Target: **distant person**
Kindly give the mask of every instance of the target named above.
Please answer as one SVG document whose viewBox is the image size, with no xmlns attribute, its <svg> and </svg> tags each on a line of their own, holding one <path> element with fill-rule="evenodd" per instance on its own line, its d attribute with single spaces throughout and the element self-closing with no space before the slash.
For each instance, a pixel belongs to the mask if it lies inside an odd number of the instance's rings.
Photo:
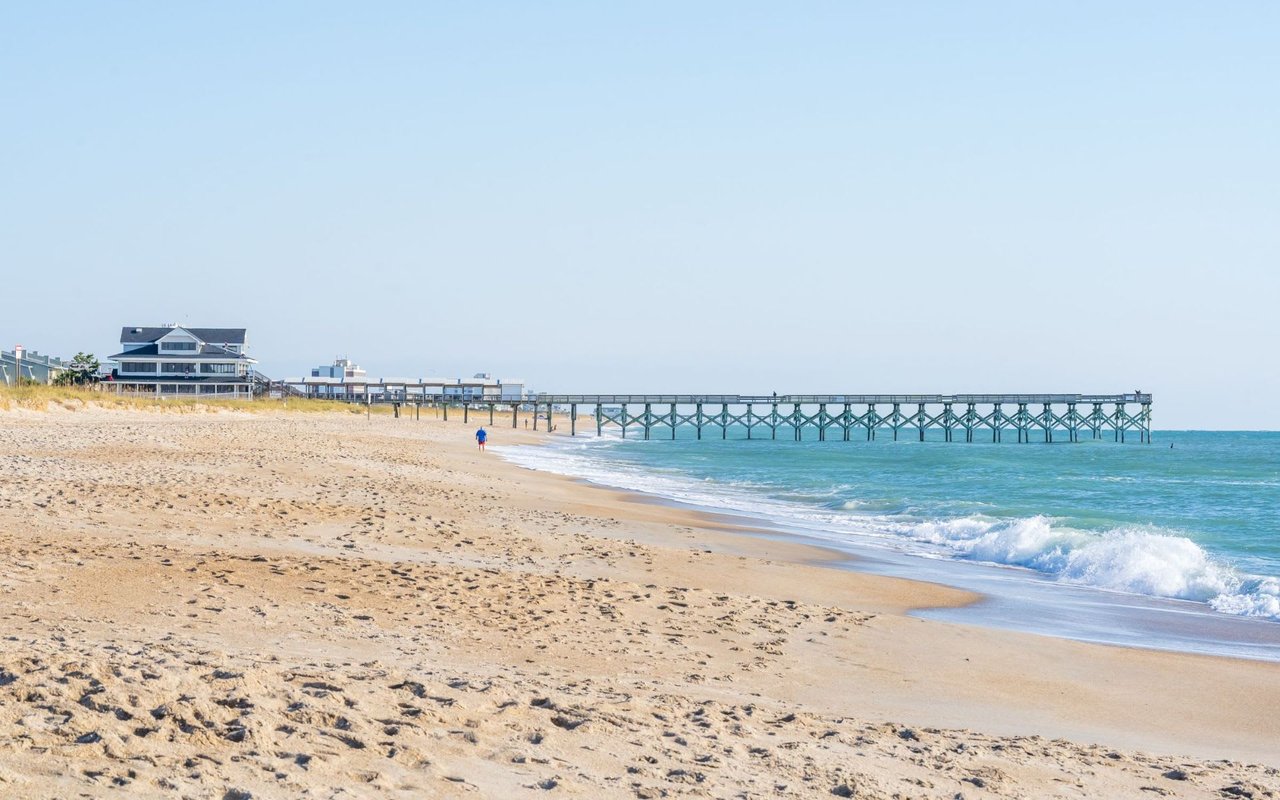
<svg viewBox="0 0 1280 800">
<path fill-rule="evenodd" d="M 480 451 L 484 451 L 487 439 L 487 433 L 483 427 L 477 430 L 475 437 Z"/>
</svg>

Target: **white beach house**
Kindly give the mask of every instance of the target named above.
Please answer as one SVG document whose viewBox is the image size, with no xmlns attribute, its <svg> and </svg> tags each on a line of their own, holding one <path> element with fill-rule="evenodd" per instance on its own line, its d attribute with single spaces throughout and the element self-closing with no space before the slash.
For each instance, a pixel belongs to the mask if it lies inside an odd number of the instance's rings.
<svg viewBox="0 0 1280 800">
<path fill-rule="evenodd" d="M 160 327 L 126 327 L 122 329 L 120 341 L 122 351 L 110 357 L 118 365 L 110 379 L 117 392 L 129 392 L 162 395 L 215 395 L 221 397 L 248 399 L 253 395 L 253 364 L 258 363 L 246 354 L 246 328 L 196 328 L 172 324 Z"/>
</svg>

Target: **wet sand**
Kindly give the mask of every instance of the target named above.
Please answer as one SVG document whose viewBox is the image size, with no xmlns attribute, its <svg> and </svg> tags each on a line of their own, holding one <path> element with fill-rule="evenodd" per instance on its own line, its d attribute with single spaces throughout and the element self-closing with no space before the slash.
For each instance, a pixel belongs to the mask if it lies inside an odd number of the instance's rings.
<svg viewBox="0 0 1280 800">
<path fill-rule="evenodd" d="M 471 424 L 336 413 L 171 413 L 87 409 L 0 412 L 0 797 L 679 797 L 1280 797 L 1280 665 L 1099 646 L 912 618 L 905 611 L 972 600 L 961 590 L 826 568 L 827 551 L 739 532 L 730 522 L 516 467 L 474 449 Z M 534 443 L 539 435 L 498 422 L 491 444 Z"/>
</svg>

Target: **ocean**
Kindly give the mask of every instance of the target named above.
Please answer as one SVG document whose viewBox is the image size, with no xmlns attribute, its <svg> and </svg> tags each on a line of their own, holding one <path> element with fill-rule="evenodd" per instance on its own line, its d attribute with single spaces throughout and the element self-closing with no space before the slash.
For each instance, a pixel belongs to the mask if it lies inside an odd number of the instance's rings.
<svg viewBox="0 0 1280 800">
<path fill-rule="evenodd" d="M 699 441 L 683 429 L 675 441 L 585 437 L 557 439 L 544 446 L 500 448 L 502 455 L 519 464 L 659 497 L 669 502 L 750 519 L 783 535 L 821 544 L 848 555 L 851 568 L 942 583 L 979 591 L 988 599 L 966 609 L 922 611 L 920 615 L 1107 643 L 1280 660 L 1280 433 L 1163 431 L 1149 445 L 1088 440 L 1078 443 L 958 443 L 879 440 L 844 442 L 746 440 L 743 434 Z"/>
</svg>

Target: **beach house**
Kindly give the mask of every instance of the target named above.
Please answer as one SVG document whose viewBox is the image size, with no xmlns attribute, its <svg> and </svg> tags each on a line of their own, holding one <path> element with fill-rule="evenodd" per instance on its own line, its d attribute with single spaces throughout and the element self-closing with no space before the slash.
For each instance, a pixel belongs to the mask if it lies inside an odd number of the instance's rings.
<svg viewBox="0 0 1280 800">
<path fill-rule="evenodd" d="M 159 327 L 124 327 L 120 338 L 121 352 L 110 357 L 117 365 L 107 384 L 122 393 L 143 393 L 159 395 L 213 395 L 221 397 L 246 399 L 252 397 L 255 361 L 246 354 L 246 328 L 199 328 L 171 324 Z"/>
<path fill-rule="evenodd" d="M 53 382 L 59 374 L 68 368 L 69 364 L 56 357 L 45 355 L 33 350 L 26 350 L 20 345 L 16 345 L 13 351 L 0 351 L 0 381 L 6 386 L 15 386 L 22 382 L 48 384 Z"/>
</svg>

